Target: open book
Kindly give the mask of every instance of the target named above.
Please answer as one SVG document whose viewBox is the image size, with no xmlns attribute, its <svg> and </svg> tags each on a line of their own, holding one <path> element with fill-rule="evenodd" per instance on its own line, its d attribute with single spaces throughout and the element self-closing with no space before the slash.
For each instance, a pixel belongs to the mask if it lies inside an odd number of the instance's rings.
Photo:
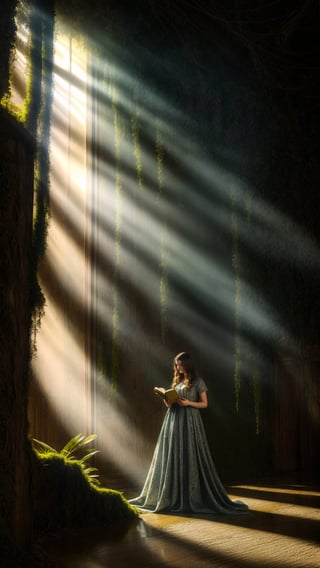
<svg viewBox="0 0 320 568">
<path fill-rule="evenodd" d="M 167 399 L 172 403 L 176 403 L 179 398 L 180 398 L 176 390 L 172 388 L 168 389 L 164 389 L 163 387 L 154 387 L 154 392 L 158 395 L 162 397 L 163 399 Z"/>
</svg>

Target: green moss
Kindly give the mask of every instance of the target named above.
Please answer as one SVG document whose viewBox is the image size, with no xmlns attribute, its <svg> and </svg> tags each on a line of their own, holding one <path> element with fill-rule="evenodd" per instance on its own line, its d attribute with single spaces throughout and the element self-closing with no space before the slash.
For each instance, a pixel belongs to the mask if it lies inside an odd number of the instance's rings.
<svg viewBox="0 0 320 568">
<path fill-rule="evenodd" d="M 137 512 L 135 508 L 130 505 L 121 492 L 97 486 L 85 472 L 79 460 L 67 458 L 53 451 L 45 454 L 36 454 L 35 515 L 35 526 L 37 530 L 50 530 L 60 528 L 95 526 L 117 520 L 128 520 L 136 518 Z"/>
<path fill-rule="evenodd" d="M 2 98 L 0 102 L 0 106 L 5 110 L 19 122 L 24 123 L 25 123 L 25 113 L 24 108 L 21 108 L 20 106 L 13 103 L 10 98 L 10 92 L 7 92 Z"/>
</svg>

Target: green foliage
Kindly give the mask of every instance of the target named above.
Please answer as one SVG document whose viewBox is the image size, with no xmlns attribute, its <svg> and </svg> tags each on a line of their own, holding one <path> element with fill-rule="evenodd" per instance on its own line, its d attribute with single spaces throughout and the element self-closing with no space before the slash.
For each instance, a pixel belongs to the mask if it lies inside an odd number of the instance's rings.
<svg viewBox="0 0 320 568">
<path fill-rule="evenodd" d="M 81 460 L 71 459 L 53 450 L 52 453 L 48 450 L 42 453 L 36 452 L 37 461 L 36 466 L 35 525 L 36 530 L 55 530 L 61 528 L 94 526 L 122 519 L 127 520 L 134 519 L 137 515 L 136 509 L 130 505 L 120 492 L 105 488 L 97 487 L 84 469 Z M 72 452 L 73 444 L 68 449 L 64 448 L 67 453 Z"/>
<path fill-rule="evenodd" d="M 81 456 L 75 457 L 79 453 L 96 439 L 96 434 L 85 436 L 82 434 L 78 434 L 68 441 L 66 445 L 59 451 L 53 448 L 45 442 L 33 439 L 37 455 L 42 457 L 46 456 L 49 457 L 53 455 L 60 456 L 71 461 L 75 460 L 83 470 L 85 475 L 87 475 L 92 483 L 99 484 L 97 472 L 97 468 L 93 467 L 87 467 L 87 462 L 99 452 L 94 448 L 88 448 L 88 452 Z"/>
</svg>

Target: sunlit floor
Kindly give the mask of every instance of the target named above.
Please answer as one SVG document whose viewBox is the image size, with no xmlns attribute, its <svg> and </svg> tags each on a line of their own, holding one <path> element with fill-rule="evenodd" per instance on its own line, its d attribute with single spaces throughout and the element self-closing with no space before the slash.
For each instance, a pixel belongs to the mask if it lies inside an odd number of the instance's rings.
<svg viewBox="0 0 320 568">
<path fill-rule="evenodd" d="M 199 568 L 253 568 L 258 567 L 270 568 L 279 567 L 320 568 L 320 485 L 309 480 L 302 480 L 297 477 L 284 480 L 269 480 L 258 484 L 233 486 L 228 488 L 229 496 L 243 499 L 250 507 L 250 513 L 229 517 L 213 516 L 192 517 L 145 513 L 132 525 L 128 527 L 115 526 L 110 529 L 92 529 L 53 539 L 46 545 L 50 560 L 50 566 L 62 568 L 125 568 L 139 566 L 143 568 L 154 567 Z M 124 490 L 125 496 L 131 498 L 130 490 Z"/>
</svg>

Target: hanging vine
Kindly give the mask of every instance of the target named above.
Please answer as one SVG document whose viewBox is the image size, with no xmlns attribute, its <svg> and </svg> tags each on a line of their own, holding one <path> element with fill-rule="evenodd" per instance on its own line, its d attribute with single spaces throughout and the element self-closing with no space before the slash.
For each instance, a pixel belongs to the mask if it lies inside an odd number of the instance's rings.
<svg viewBox="0 0 320 568">
<path fill-rule="evenodd" d="M 142 155 L 139 136 L 140 134 L 140 128 L 139 124 L 140 112 L 137 101 L 135 96 L 136 104 L 136 109 L 131 121 L 132 130 L 133 148 L 136 164 L 136 170 L 139 189 L 142 191 L 143 189 L 143 172 Z"/>
<path fill-rule="evenodd" d="M 252 379 L 253 396 L 254 404 L 255 420 L 256 430 L 256 434 L 259 435 L 260 433 L 260 419 L 261 397 L 261 380 L 260 373 L 256 370 L 253 372 Z"/>
<path fill-rule="evenodd" d="M 239 404 L 241 380 L 241 335 L 240 331 L 241 321 L 241 290 L 240 267 L 239 239 L 238 230 L 238 220 L 236 206 L 237 197 L 236 188 L 232 186 L 231 193 L 231 229 L 233 250 L 232 259 L 232 265 L 234 273 L 235 283 L 235 314 L 234 318 L 235 326 L 235 348 L 234 379 L 235 401 L 235 406 L 237 413 L 239 410 Z"/>
<path fill-rule="evenodd" d="M 261 418 L 260 414 L 261 408 L 261 375 L 258 369 L 256 368 L 257 362 L 252 354 L 247 352 L 246 355 L 246 363 L 248 367 L 251 371 L 251 381 L 253 401 L 255 421 L 255 429 L 256 435 L 260 435 L 260 428 Z M 251 191 L 248 189 L 246 190 L 244 202 L 246 215 L 246 230 L 248 237 L 252 228 L 251 222 L 252 218 L 252 206 L 253 196 Z"/>
<path fill-rule="evenodd" d="M 156 149 L 157 171 L 158 188 L 157 199 L 160 200 L 163 193 L 164 182 L 163 175 L 164 155 L 164 151 L 162 131 L 160 126 L 159 119 L 156 124 Z"/>
</svg>

